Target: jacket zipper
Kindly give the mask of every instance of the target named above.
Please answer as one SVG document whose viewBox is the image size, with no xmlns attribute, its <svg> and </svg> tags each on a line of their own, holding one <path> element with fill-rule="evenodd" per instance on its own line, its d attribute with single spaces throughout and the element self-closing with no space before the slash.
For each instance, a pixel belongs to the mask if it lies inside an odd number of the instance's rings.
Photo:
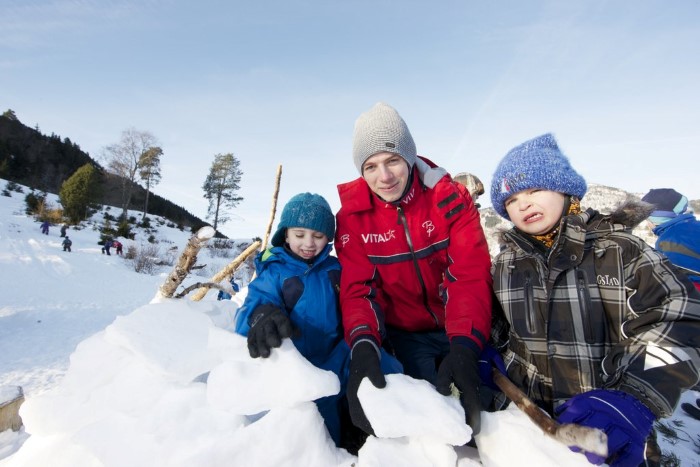
<svg viewBox="0 0 700 467">
<path fill-rule="evenodd" d="M 534 299 L 533 294 L 532 279 L 530 273 L 526 271 L 525 276 L 524 292 L 526 307 L 527 307 L 526 314 L 526 325 L 528 332 L 534 335 L 537 331 L 536 321 L 534 316 L 535 312 Z"/>
<path fill-rule="evenodd" d="M 588 293 L 587 281 L 586 281 L 584 272 L 580 270 L 577 270 L 577 288 L 580 306 L 581 308 L 581 317 L 584 329 L 583 328 L 585 340 L 589 344 L 593 343 L 593 335 L 592 324 L 590 314 L 592 312 L 592 308 L 590 305 L 590 297 Z"/>
<path fill-rule="evenodd" d="M 401 206 L 397 206 L 398 216 L 398 220 L 403 226 L 407 241 L 411 254 L 414 266 L 419 282 L 421 286 L 423 302 L 424 306 L 435 322 L 436 326 L 440 326 L 439 321 L 435 313 L 431 309 L 428 302 L 427 292 L 424 280 L 420 271 L 419 265 L 415 253 L 408 227 L 404 212 Z"/>
</svg>

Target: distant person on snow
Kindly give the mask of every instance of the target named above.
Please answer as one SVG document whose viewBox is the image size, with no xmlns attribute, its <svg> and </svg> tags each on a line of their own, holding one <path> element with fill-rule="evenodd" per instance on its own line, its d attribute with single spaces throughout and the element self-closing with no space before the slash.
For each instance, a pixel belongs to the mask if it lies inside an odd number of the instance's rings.
<svg viewBox="0 0 700 467">
<path fill-rule="evenodd" d="M 69 238 L 69 236 L 66 236 L 63 241 L 62 243 L 63 247 L 63 251 L 66 251 L 71 252 L 71 248 L 72 242 Z"/>
<path fill-rule="evenodd" d="M 40 226 L 41 230 L 41 233 L 47 235 L 49 234 L 49 227 L 50 225 L 48 221 L 44 221 Z"/>
<path fill-rule="evenodd" d="M 111 239 L 106 239 L 103 246 L 101 250 L 102 252 L 102 254 L 111 255 L 110 252 L 110 248 L 112 247 L 113 243 Z"/>
<path fill-rule="evenodd" d="M 686 273 L 700 291 L 700 223 L 692 211 L 688 211 L 688 198 L 670 188 L 662 188 L 660 189 L 651 189 L 641 200 L 652 204 L 655 209 L 651 214 L 648 220 L 652 227 L 654 234 L 658 236 L 655 246 L 657 250 L 661 252 L 676 266 Z"/>
<path fill-rule="evenodd" d="M 117 240 L 114 240 L 112 245 L 115 249 L 115 251 L 117 255 L 123 256 L 123 247 L 122 243 Z"/>
<path fill-rule="evenodd" d="M 652 428 L 656 419 L 672 415 L 683 391 L 697 384 L 700 365 L 700 293 L 667 259 L 629 231 L 650 214 L 649 204 L 630 201 L 608 215 L 589 209 L 583 211 L 579 204 L 587 189 L 586 181 L 574 170 L 551 134 L 545 134 L 514 147 L 499 163 L 491 181 L 492 208 L 515 226 L 501 235 L 502 249 L 492 266 L 495 296 L 492 335 L 493 346 L 501 350 L 508 377 L 543 409 L 562 423 L 573 423 L 601 429 L 607 433 L 609 458 L 586 453 L 589 462 L 617 466 L 638 466 L 647 458 L 647 445 L 656 446 Z M 505 396 L 497 394 L 497 406 L 505 404 Z"/>
<path fill-rule="evenodd" d="M 350 348 L 344 343 L 338 300 L 340 265 L 336 257 L 330 255 L 335 229 L 335 219 L 330 207 L 322 196 L 310 193 L 301 193 L 291 198 L 283 209 L 278 227 L 271 240 L 272 248 L 258 254 L 255 260 L 257 277 L 250 283 L 244 304 L 237 310 L 235 331 L 248 337 L 248 349 L 252 358 L 268 358 L 272 349 L 280 346 L 283 339 L 290 338 L 301 354 L 317 367 L 334 372 L 341 382 L 340 394 L 319 399 L 316 403 L 330 434 L 337 445 L 341 444 L 341 416 Z"/>
<path fill-rule="evenodd" d="M 60 237 L 64 237 L 66 236 L 66 232 L 68 228 L 68 225 L 64 223 L 61 227 L 60 230 Z"/>
</svg>

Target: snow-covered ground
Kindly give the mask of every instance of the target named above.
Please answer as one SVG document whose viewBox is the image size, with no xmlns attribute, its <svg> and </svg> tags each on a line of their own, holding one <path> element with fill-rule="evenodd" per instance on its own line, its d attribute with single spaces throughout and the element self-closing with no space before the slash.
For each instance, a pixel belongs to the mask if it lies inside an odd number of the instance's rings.
<svg viewBox="0 0 700 467">
<path fill-rule="evenodd" d="M 11 197 L 0 196 L 0 280 L 3 285 L 0 304 L 0 394 L 15 393 L 14 388 L 22 385 L 26 398 L 20 413 L 26 426 L 18 432 L 0 432 L 0 466 L 206 466 L 253 465 L 356 466 L 588 465 L 585 458 L 544 435 L 515 408 L 496 414 L 483 414 L 482 432 L 476 439 L 480 451 L 460 446 L 470 439 L 470 429 L 462 423 L 463 413 L 455 400 L 438 395 L 429 384 L 398 375 L 389 379 L 386 390 L 362 386 L 361 397 L 373 424 L 384 437 L 370 439 L 356 457 L 333 446 L 312 400 L 339 390 L 337 378 L 308 364 L 288 342 L 267 360 L 249 359 L 244 339 L 230 332 L 235 312 L 245 296 L 246 287 L 230 301 L 216 301 L 214 290 L 200 302 L 158 298 L 157 291 L 171 267 L 164 267 L 155 275 L 136 274 L 129 262 L 120 257 L 101 255 L 98 232 L 91 227 L 67 231 L 73 242 L 73 252 L 62 252 L 58 226 L 52 227 L 48 236 L 40 234 L 39 224 L 24 213 L 24 194 L 13 192 Z M 674 454 L 684 466 L 700 465 L 700 423 L 679 410 L 663 424 L 674 429 L 678 435 L 659 439 L 664 452 Z M 164 249 L 176 245 L 181 252 L 191 234 L 159 224 L 156 235 Z M 197 263 L 225 265 L 230 259 L 212 258 L 204 248 Z M 205 275 L 187 278 L 185 285 L 209 278 Z M 683 401 L 694 402 L 700 393 L 688 392 Z M 196 377 L 210 371 L 206 384 Z M 148 236 L 138 233 L 136 243 Z"/>
</svg>

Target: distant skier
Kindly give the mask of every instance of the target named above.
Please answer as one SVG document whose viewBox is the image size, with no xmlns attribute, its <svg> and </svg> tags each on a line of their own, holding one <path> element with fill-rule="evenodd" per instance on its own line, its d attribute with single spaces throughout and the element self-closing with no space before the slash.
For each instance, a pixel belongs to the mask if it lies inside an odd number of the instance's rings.
<svg viewBox="0 0 700 467">
<path fill-rule="evenodd" d="M 50 225 L 48 221 L 44 221 L 40 226 L 41 229 L 41 233 L 47 235 L 49 234 L 49 225 Z"/>
<path fill-rule="evenodd" d="M 71 252 L 71 248 L 72 242 L 69 237 L 70 236 L 66 236 L 62 243 L 63 247 L 63 251 L 66 251 Z"/>
<path fill-rule="evenodd" d="M 68 228 L 68 225 L 64 223 L 61 228 L 60 231 L 60 237 L 66 237 L 66 232 Z"/>
<path fill-rule="evenodd" d="M 113 245 L 113 243 L 111 239 L 106 239 L 103 246 L 101 250 L 102 252 L 102 254 L 111 255 L 110 250 L 110 249 Z"/>
<path fill-rule="evenodd" d="M 123 256 L 123 247 L 122 243 L 116 240 L 114 240 L 112 245 L 115 249 L 117 255 Z"/>
</svg>

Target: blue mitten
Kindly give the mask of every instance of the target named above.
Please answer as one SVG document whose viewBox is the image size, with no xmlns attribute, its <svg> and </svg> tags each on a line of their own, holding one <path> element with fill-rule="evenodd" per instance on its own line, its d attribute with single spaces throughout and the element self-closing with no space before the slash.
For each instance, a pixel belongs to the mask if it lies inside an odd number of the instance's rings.
<svg viewBox="0 0 700 467">
<path fill-rule="evenodd" d="M 478 366 L 480 378 L 483 384 L 494 390 L 500 392 L 500 388 L 494 383 L 492 373 L 493 367 L 497 368 L 501 373 L 507 376 L 507 371 L 503 360 L 499 352 L 489 345 L 486 345 L 482 351 L 478 361 Z"/>
<path fill-rule="evenodd" d="M 585 453 L 588 461 L 594 464 L 600 464 L 606 462 L 611 466 L 637 466 L 644 461 L 647 438 L 651 432 L 656 417 L 646 406 L 633 396 L 624 392 L 615 390 L 596 389 L 574 396 L 555 410 L 555 414 L 559 423 L 574 423 L 603 430 L 608 436 L 608 459 L 591 453 Z M 575 452 L 579 450 L 572 448 Z"/>
</svg>

